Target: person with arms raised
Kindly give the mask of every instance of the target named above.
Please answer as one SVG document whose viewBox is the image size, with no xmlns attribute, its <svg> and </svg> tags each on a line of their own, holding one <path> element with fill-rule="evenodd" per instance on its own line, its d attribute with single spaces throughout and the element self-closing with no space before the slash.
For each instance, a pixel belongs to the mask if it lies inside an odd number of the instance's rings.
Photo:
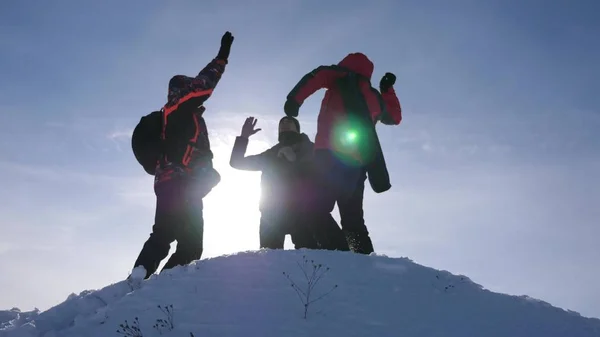
<svg viewBox="0 0 600 337">
<path fill-rule="evenodd" d="M 391 73 L 386 73 L 381 79 L 378 91 L 371 86 L 371 77 L 375 66 L 364 53 L 350 53 L 336 65 L 318 67 L 303 77 L 288 94 L 284 109 L 287 116 L 297 117 L 301 105 L 310 96 L 320 89 L 326 89 L 317 122 L 317 133 L 315 139 L 315 162 L 318 172 L 313 185 L 313 201 L 308 211 L 312 214 L 314 229 L 318 236 L 317 240 L 334 249 L 337 245 L 335 238 L 335 233 L 329 233 L 328 229 L 333 227 L 325 225 L 333 220 L 331 213 L 337 201 L 342 228 L 352 251 L 368 255 L 375 250 L 364 220 L 363 202 L 365 181 L 368 177 L 371 186 L 376 193 L 383 193 L 391 188 L 388 171 L 375 127 L 377 122 L 388 125 L 399 125 L 402 119 L 401 105 L 393 87 L 397 77 Z"/>
<path fill-rule="evenodd" d="M 154 175 L 154 189 L 157 200 L 154 226 L 136 261 L 130 278 L 148 278 L 157 270 L 161 261 L 167 257 L 172 242 L 177 241 L 177 248 L 165 265 L 163 270 L 186 264 L 201 258 L 203 247 L 204 222 L 203 217 L 203 199 L 220 181 L 220 175 L 213 167 L 207 127 L 203 115 L 205 108 L 203 104 L 212 94 L 223 74 L 229 58 L 230 50 L 234 37 L 230 32 L 226 32 L 221 38 L 221 45 L 216 57 L 211 61 L 194 77 L 176 75 L 171 78 L 168 87 L 167 102 L 162 109 L 142 118 L 132 136 L 132 145 L 136 158 L 148 173 Z"/>
<path fill-rule="evenodd" d="M 305 188 L 307 183 L 310 178 L 314 145 L 306 134 L 300 132 L 300 124 L 294 117 L 284 117 L 279 121 L 278 132 L 278 143 L 261 153 L 247 156 L 245 155 L 250 137 L 261 130 L 255 128 L 257 121 L 254 117 L 248 117 L 243 125 L 240 136 L 236 138 L 230 159 L 230 166 L 238 170 L 255 171 L 261 171 L 261 197 L 259 203 L 259 209 L 261 213 L 259 229 L 260 248 L 283 249 L 286 235 L 290 234 L 296 249 L 301 248 L 318 248 L 308 225 L 303 220 L 301 206 L 307 196 Z"/>
</svg>

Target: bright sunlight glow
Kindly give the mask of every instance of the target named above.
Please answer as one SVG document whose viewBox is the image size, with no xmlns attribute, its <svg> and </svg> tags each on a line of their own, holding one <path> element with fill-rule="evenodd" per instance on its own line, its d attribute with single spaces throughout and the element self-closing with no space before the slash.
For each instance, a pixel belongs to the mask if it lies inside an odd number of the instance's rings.
<svg viewBox="0 0 600 337">
<path fill-rule="evenodd" d="M 259 230 L 260 214 L 259 210 L 260 190 L 260 172 L 256 172 L 236 170 L 229 166 L 229 159 L 234 141 L 233 137 L 226 141 L 216 142 L 211 146 L 214 154 L 213 164 L 221 176 L 221 182 L 204 199 L 204 248 L 202 259 L 249 250 L 259 250 Z M 275 144 L 271 144 L 251 138 L 246 155 L 258 154 Z M 284 246 L 285 250 L 293 248 L 291 239 L 288 234 Z M 170 255 L 175 251 L 176 242 L 171 245 Z M 161 262 L 160 269 L 165 264 L 168 258 Z"/>
<path fill-rule="evenodd" d="M 260 213 L 258 208 L 260 196 L 260 172 L 253 172 L 236 170 L 230 167 L 228 162 L 234 142 L 230 144 L 225 144 L 218 146 L 213 146 L 213 151 L 215 155 L 214 165 L 221 175 L 221 181 L 204 200 L 204 219 L 205 223 L 204 234 L 204 251 L 203 258 L 232 253 L 245 250 L 254 250 L 259 248 L 259 229 Z M 258 144 L 262 148 L 267 148 L 267 144 L 260 144 L 251 140 L 247 155 L 260 153 L 263 149 L 259 150 L 253 150 Z"/>
</svg>

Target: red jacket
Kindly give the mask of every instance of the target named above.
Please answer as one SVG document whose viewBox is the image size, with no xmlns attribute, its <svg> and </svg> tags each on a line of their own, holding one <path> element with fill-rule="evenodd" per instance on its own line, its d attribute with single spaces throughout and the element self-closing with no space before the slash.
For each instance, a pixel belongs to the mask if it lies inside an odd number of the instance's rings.
<svg viewBox="0 0 600 337">
<path fill-rule="evenodd" d="M 371 86 L 370 82 L 374 66 L 367 56 L 361 53 L 351 53 L 335 66 L 322 66 L 305 75 L 288 95 L 286 99 L 294 101 L 300 106 L 311 95 L 320 89 L 328 89 L 323 99 L 318 117 L 317 132 L 315 139 L 315 149 L 332 149 L 333 145 L 332 134 L 336 125 L 344 122 L 348 116 L 344 108 L 342 96 L 336 85 L 336 79 L 346 75 L 350 71 L 357 73 L 364 79 L 360 81 L 360 89 L 369 108 L 374 123 L 381 122 L 388 125 L 399 125 L 402 119 L 401 106 L 393 87 L 382 93 Z"/>
</svg>

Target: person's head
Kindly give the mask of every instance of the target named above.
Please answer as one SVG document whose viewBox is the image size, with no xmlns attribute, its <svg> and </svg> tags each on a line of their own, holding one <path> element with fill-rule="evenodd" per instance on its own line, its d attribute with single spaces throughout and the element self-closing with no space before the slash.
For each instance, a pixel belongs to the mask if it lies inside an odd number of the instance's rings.
<svg viewBox="0 0 600 337">
<path fill-rule="evenodd" d="M 299 140 L 301 135 L 300 132 L 300 126 L 299 122 L 296 118 L 285 116 L 279 121 L 279 125 L 278 130 L 279 135 L 278 139 L 280 143 L 289 144 L 295 143 Z"/>
</svg>

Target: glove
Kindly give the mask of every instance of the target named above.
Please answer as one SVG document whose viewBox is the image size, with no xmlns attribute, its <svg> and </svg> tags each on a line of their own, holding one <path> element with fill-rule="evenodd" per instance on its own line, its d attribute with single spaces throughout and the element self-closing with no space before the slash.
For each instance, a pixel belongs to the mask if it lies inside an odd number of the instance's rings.
<svg viewBox="0 0 600 337">
<path fill-rule="evenodd" d="M 299 104 L 292 99 L 288 99 L 285 104 L 284 107 L 284 111 L 287 116 L 292 117 L 297 117 L 299 112 Z"/>
<path fill-rule="evenodd" d="M 385 92 L 395 84 L 396 80 L 396 76 L 392 73 L 387 72 L 382 78 L 380 82 L 380 90 L 381 92 Z"/>
<path fill-rule="evenodd" d="M 223 60 L 227 60 L 229 56 L 232 43 L 233 43 L 234 38 L 232 34 L 228 31 L 222 36 L 221 43 L 221 45 L 219 51 L 217 55 L 217 58 Z"/>
</svg>

